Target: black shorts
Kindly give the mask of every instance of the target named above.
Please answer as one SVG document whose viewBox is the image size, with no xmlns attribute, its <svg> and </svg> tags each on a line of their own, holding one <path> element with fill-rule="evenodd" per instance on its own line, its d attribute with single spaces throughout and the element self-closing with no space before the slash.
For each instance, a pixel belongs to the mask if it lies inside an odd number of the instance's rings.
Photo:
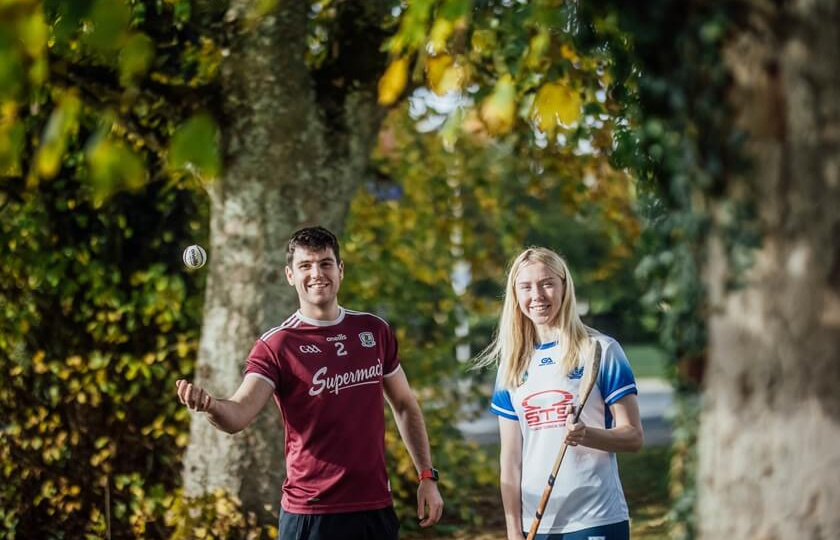
<svg viewBox="0 0 840 540">
<path fill-rule="evenodd" d="M 400 527 L 398 519 L 392 506 L 383 509 L 346 513 L 324 514 L 295 514 L 281 510 L 279 525 L 278 540 L 398 540 Z"/>
</svg>

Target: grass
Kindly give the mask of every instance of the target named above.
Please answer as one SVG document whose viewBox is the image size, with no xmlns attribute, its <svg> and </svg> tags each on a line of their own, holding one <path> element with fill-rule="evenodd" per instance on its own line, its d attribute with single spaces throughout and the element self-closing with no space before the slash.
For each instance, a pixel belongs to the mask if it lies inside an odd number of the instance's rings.
<svg viewBox="0 0 840 540">
<path fill-rule="evenodd" d="M 654 344 L 646 343 L 630 344 L 623 346 L 636 378 L 644 378 L 648 377 L 661 378 L 666 378 L 667 368 L 667 357 L 664 351 Z"/>
<path fill-rule="evenodd" d="M 618 456 L 620 474 L 631 516 L 631 539 L 636 540 L 664 540 L 668 538 L 667 523 L 665 517 L 669 507 L 668 484 L 668 474 L 670 458 L 670 447 L 646 447 L 641 451 L 634 454 L 625 453 Z"/>
<path fill-rule="evenodd" d="M 619 454 L 619 470 L 631 516 L 631 540 L 668 540 L 668 531 L 665 516 L 668 510 L 668 483 L 667 472 L 669 467 L 670 451 L 669 447 L 646 447 L 636 454 Z M 505 540 L 504 522 L 501 517 L 502 509 L 497 487 L 493 492 L 486 494 L 485 501 L 481 506 L 487 525 L 479 529 L 465 530 L 446 535 L 429 531 L 400 535 L 406 538 L 422 538 L 428 540 Z M 485 504 L 489 501 L 496 504 Z"/>
</svg>

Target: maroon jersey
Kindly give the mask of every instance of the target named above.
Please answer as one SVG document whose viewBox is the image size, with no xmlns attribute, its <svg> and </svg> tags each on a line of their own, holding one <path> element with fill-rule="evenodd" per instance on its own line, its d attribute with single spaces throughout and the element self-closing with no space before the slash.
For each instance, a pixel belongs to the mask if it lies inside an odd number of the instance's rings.
<svg viewBox="0 0 840 540">
<path fill-rule="evenodd" d="M 286 479 L 283 486 L 282 507 L 289 512 L 308 514 L 349 512 L 384 508 L 392 504 L 385 464 L 383 379 L 397 373 L 400 368 L 396 338 L 387 323 L 377 316 L 340 308 L 340 316 L 334 321 L 320 321 L 306 318 L 298 311 L 281 325 L 265 333 L 254 345 L 245 368 L 246 375 L 263 378 L 273 386 L 275 398 L 285 422 Z"/>
</svg>

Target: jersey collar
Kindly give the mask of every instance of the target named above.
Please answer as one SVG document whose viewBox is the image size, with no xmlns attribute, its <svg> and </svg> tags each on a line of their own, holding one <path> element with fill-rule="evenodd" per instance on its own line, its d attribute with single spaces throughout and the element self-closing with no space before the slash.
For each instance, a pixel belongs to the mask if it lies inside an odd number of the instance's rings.
<svg viewBox="0 0 840 540">
<path fill-rule="evenodd" d="M 329 321 L 314 319 L 305 316 L 298 310 L 296 314 L 299 319 L 305 323 L 315 326 L 324 327 L 333 326 L 338 324 L 342 322 L 345 317 L 346 312 L 343 307 L 339 306 L 339 313 L 338 317 L 334 320 L 327 320 Z"/>
</svg>

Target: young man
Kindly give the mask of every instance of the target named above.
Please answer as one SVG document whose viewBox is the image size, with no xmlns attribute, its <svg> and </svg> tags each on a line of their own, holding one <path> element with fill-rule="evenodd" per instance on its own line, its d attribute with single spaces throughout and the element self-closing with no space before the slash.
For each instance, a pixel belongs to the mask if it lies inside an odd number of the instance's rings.
<svg viewBox="0 0 840 540">
<path fill-rule="evenodd" d="M 400 525 L 394 512 L 385 465 L 384 426 L 384 402 L 386 398 L 394 414 L 402 438 L 419 474 L 418 515 L 424 528 L 439 521 L 444 506 L 436 484 L 438 474 L 432 467 L 429 443 L 422 414 L 398 360 L 396 337 L 386 322 L 375 315 L 348 310 L 338 305 L 337 295 L 344 272 L 336 236 L 321 226 L 297 230 L 288 242 L 286 276 L 298 293 L 300 309 L 283 323 L 261 335 L 248 357 L 243 382 L 230 399 L 218 399 L 185 380 L 177 380 L 178 399 L 192 410 L 206 412 L 212 425 L 232 434 L 246 427 L 273 395 L 285 421 L 286 478 L 283 489 L 279 540 L 397 540 Z"/>
</svg>

